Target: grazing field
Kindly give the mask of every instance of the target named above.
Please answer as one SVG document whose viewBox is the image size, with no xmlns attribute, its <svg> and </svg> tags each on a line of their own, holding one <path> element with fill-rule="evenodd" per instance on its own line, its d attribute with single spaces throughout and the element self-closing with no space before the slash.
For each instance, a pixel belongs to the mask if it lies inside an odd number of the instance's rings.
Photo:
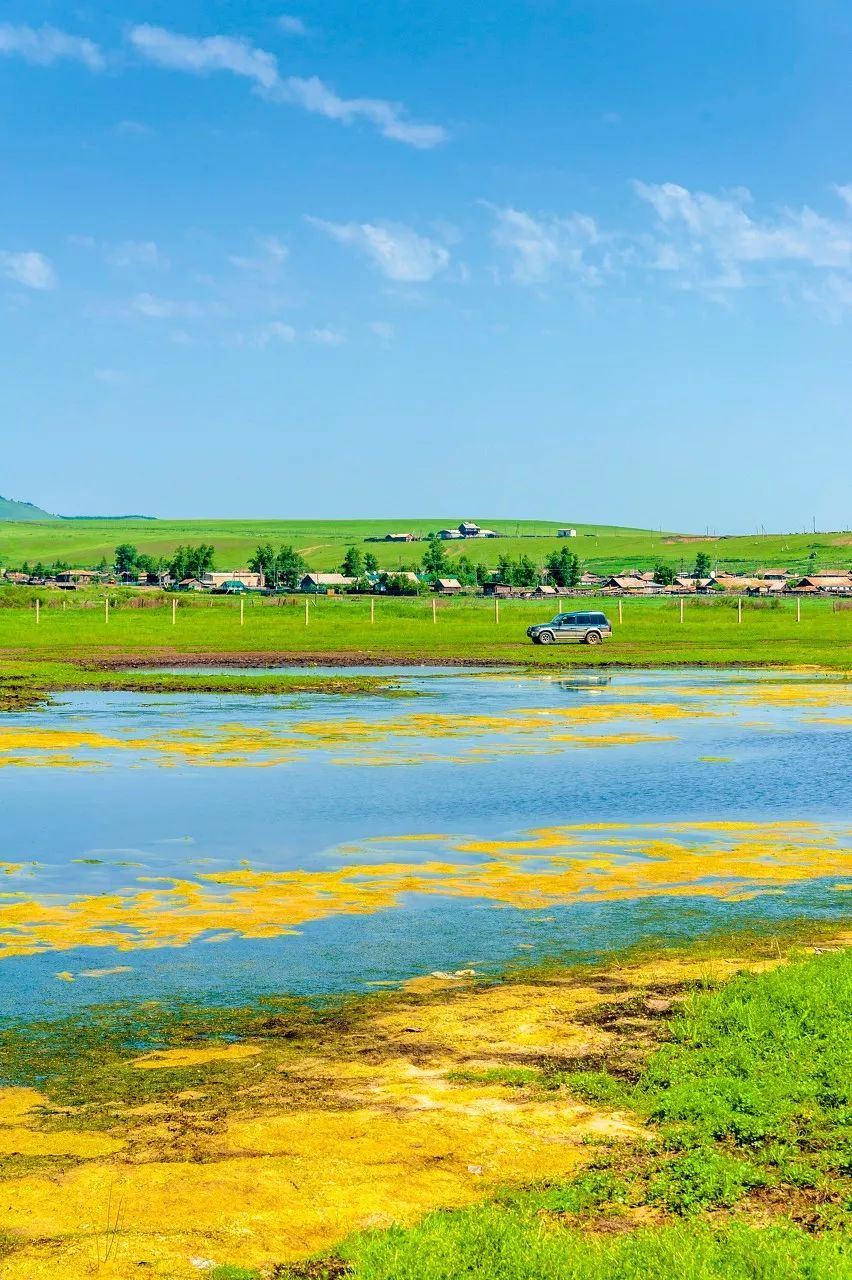
<svg viewBox="0 0 852 1280">
<path fill-rule="evenodd" d="M 623 600 L 620 623 L 617 599 L 589 599 L 587 607 L 604 609 L 614 624 L 614 638 L 595 648 L 583 645 L 533 646 L 525 635 L 528 624 L 551 617 L 554 606 L 546 601 L 500 601 L 499 618 L 493 602 L 472 598 L 434 600 L 429 599 L 377 598 L 371 623 L 371 600 L 361 597 L 249 597 L 241 608 L 238 597 L 177 597 L 115 595 L 107 622 L 103 597 L 43 592 L 38 624 L 32 600 L 27 607 L 0 607 L 0 654 L 8 661 L 113 664 L 237 663 L 248 665 L 299 663 L 449 663 L 521 664 L 550 669 L 622 666 L 811 666 L 844 671 L 852 666 L 852 609 L 835 609 L 831 600 L 802 600 L 799 622 L 796 601 L 743 600 L 741 622 L 736 600 L 701 598 L 685 601 L 681 623 L 679 601 L 670 599 Z M 3 598 L 11 606 L 22 597 L 10 588 Z"/>
<path fill-rule="evenodd" d="M 13 567 L 24 563 L 61 561 L 76 566 L 95 566 L 104 558 L 111 562 L 116 544 L 129 542 L 151 557 L 170 556 L 178 544 L 212 543 L 216 550 L 216 568 L 223 570 L 244 566 L 258 544 L 293 545 L 313 571 L 330 571 L 339 568 L 347 547 L 353 544 L 372 551 L 383 569 L 413 567 L 420 563 L 422 544 L 364 543 L 366 538 L 383 538 L 389 532 L 410 532 L 422 539 L 431 531 L 458 525 L 460 516 L 445 519 L 316 521 L 312 520 L 92 520 L 0 522 L 0 559 Z M 499 520 L 483 518 L 478 523 L 501 533 L 501 538 L 446 543 L 450 560 L 462 554 L 493 569 L 500 556 L 528 555 L 538 564 L 556 549 L 568 544 L 588 570 L 613 573 L 634 567 L 651 568 L 659 561 L 689 570 L 698 551 L 705 551 L 719 568 L 747 571 L 774 566 L 804 571 L 816 567 L 848 567 L 852 562 L 852 533 L 798 533 L 712 537 L 602 525 L 578 524 L 574 521 Z M 560 527 L 576 527 L 577 538 L 564 541 L 556 536 Z"/>
</svg>

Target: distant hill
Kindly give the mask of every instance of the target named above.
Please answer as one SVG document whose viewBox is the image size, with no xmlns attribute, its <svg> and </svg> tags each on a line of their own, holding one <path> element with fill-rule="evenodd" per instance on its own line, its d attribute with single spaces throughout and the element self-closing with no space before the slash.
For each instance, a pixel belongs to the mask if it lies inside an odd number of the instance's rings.
<svg viewBox="0 0 852 1280">
<path fill-rule="evenodd" d="M 0 496 L 0 521 L 54 521 L 60 518 L 38 507 L 31 503 L 18 501 Z"/>
</svg>

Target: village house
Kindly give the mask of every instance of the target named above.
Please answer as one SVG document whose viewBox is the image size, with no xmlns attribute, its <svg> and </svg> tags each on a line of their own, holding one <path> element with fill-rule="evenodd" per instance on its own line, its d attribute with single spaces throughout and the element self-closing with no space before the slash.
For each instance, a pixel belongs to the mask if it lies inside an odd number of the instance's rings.
<svg viewBox="0 0 852 1280">
<path fill-rule="evenodd" d="M 244 569 L 236 569 L 226 572 L 216 572 L 210 571 L 203 574 L 200 581 L 209 589 L 222 589 L 229 584 L 240 583 L 243 588 L 256 590 L 264 587 L 265 583 L 263 574 Z"/>
<path fill-rule="evenodd" d="M 462 521 L 456 529 L 451 528 L 439 530 L 437 536 L 443 540 L 478 538 L 496 538 L 500 536 L 496 531 L 482 528 L 473 521 Z"/>
<path fill-rule="evenodd" d="M 459 593 L 462 589 L 462 584 L 455 578 L 439 578 L 437 584 L 437 589 L 441 595 L 453 595 Z"/>
<path fill-rule="evenodd" d="M 647 580 L 641 576 L 625 575 L 627 576 L 613 576 L 605 579 L 601 590 L 609 594 L 619 592 L 633 594 L 660 594 L 663 590 L 662 584 Z"/>
<path fill-rule="evenodd" d="M 415 541 L 415 535 L 409 532 L 401 533 L 394 533 L 390 532 L 385 535 L 383 540 L 387 542 L 400 543 L 409 543 Z"/>
<path fill-rule="evenodd" d="M 308 573 L 301 578 L 299 585 L 299 590 L 306 593 L 317 594 L 333 594 L 337 591 L 343 590 L 355 584 L 357 580 L 353 577 L 346 576 L 339 573 Z"/>
<path fill-rule="evenodd" d="M 55 580 L 58 585 L 67 589 L 79 586 L 85 586 L 102 580 L 104 575 L 95 570 L 85 569 L 68 569 L 57 572 Z"/>
<path fill-rule="evenodd" d="M 802 577 L 789 585 L 789 589 L 797 593 L 808 594 L 822 593 L 837 594 L 852 594 L 852 575 L 838 571 L 830 573 L 824 571 Z"/>
<path fill-rule="evenodd" d="M 562 528 L 557 531 L 557 536 L 561 538 L 576 538 L 577 534 L 576 528 Z"/>
</svg>

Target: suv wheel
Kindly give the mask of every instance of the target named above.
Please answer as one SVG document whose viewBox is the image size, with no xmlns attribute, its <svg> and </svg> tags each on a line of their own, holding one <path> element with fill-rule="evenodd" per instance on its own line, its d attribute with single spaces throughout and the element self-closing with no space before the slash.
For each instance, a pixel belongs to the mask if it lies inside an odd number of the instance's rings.
<svg viewBox="0 0 852 1280">
<path fill-rule="evenodd" d="M 552 632 L 548 631 L 544 631 L 539 634 L 538 639 L 541 644 L 551 644 L 554 640 L 554 636 Z"/>
<path fill-rule="evenodd" d="M 600 632 L 595 630 L 593 630 L 586 633 L 584 640 L 585 643 L 591 645 L 596 645 L 600 643 L 602 638 Z"/>
</svg>

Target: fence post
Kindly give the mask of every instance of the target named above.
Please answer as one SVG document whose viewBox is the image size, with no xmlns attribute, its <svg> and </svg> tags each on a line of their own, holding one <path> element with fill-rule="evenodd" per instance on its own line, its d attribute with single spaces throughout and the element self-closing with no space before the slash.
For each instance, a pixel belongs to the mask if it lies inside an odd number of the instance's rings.
<svg viewBox="0 0 852 1280">
<path fill-rule="evenodd" d="M 738 609 L 738 623 L 741 624 L 742 622 L 742 598 L 743 597 L 739 596 L 737 601 Z"/>
<path fill-rule="evenodd" d="M 109 599 L 108 594 L 105 598 L 105 624 L 109 624 Z"/>
<path fill-rule="evenodd" d="M 797 596 L 796 600 L 797 614 L 796 618 L 797 622 L 801 622 L 801 597 Z"/>
<path fill-rule="evenodd" d="M 620 597 L 618 600 L 618 619 L 620 625 L 622 622 L 622 601 Z"/>
<path fill-rule="evenodd" d="M 244 601 L 242 597 L 240 597 L 240 626 L 244 625 Z"/>
<path fill-rule="evenodd" d="M 35 603 L 35 623 L 38 624 L 40 623 L 40 601 L 37 597 Z"/>
<path fill-rule="evenodd" d="M 684 620 L 684 600 L 681 596 L 680 603 L 680 623 L 683 624 Z"/>
<path fill-rule="evenodd" d="M 375 597 L 371 595 L 370 604 L 370 618 L 371 624 L 374 624 L 375 616 Z"/>
<path fill-rule="evenodd" d="M 176 625 L 176 613 L 177 601 L 174 597 L 171 602 L 172 624 L 173 626 Z"/>
<path fill-rule="evenodd" d="M 305 626 L 307 627 L 309 624 L 309 599 L 310 598 L 306 597 L 305 604 Z"/>
<path fill-rule="evenodd" d="M 495 624 L 499 624 L 500 617 L 499 612 L 499 597 L 495 594 Z"/>
<path fill-rule="evenodd" d="M 437 623 L 436 622 L 436 601 L 433 595 L 432 602 L 432 616 L 433 624 Z"/>
</svg>

